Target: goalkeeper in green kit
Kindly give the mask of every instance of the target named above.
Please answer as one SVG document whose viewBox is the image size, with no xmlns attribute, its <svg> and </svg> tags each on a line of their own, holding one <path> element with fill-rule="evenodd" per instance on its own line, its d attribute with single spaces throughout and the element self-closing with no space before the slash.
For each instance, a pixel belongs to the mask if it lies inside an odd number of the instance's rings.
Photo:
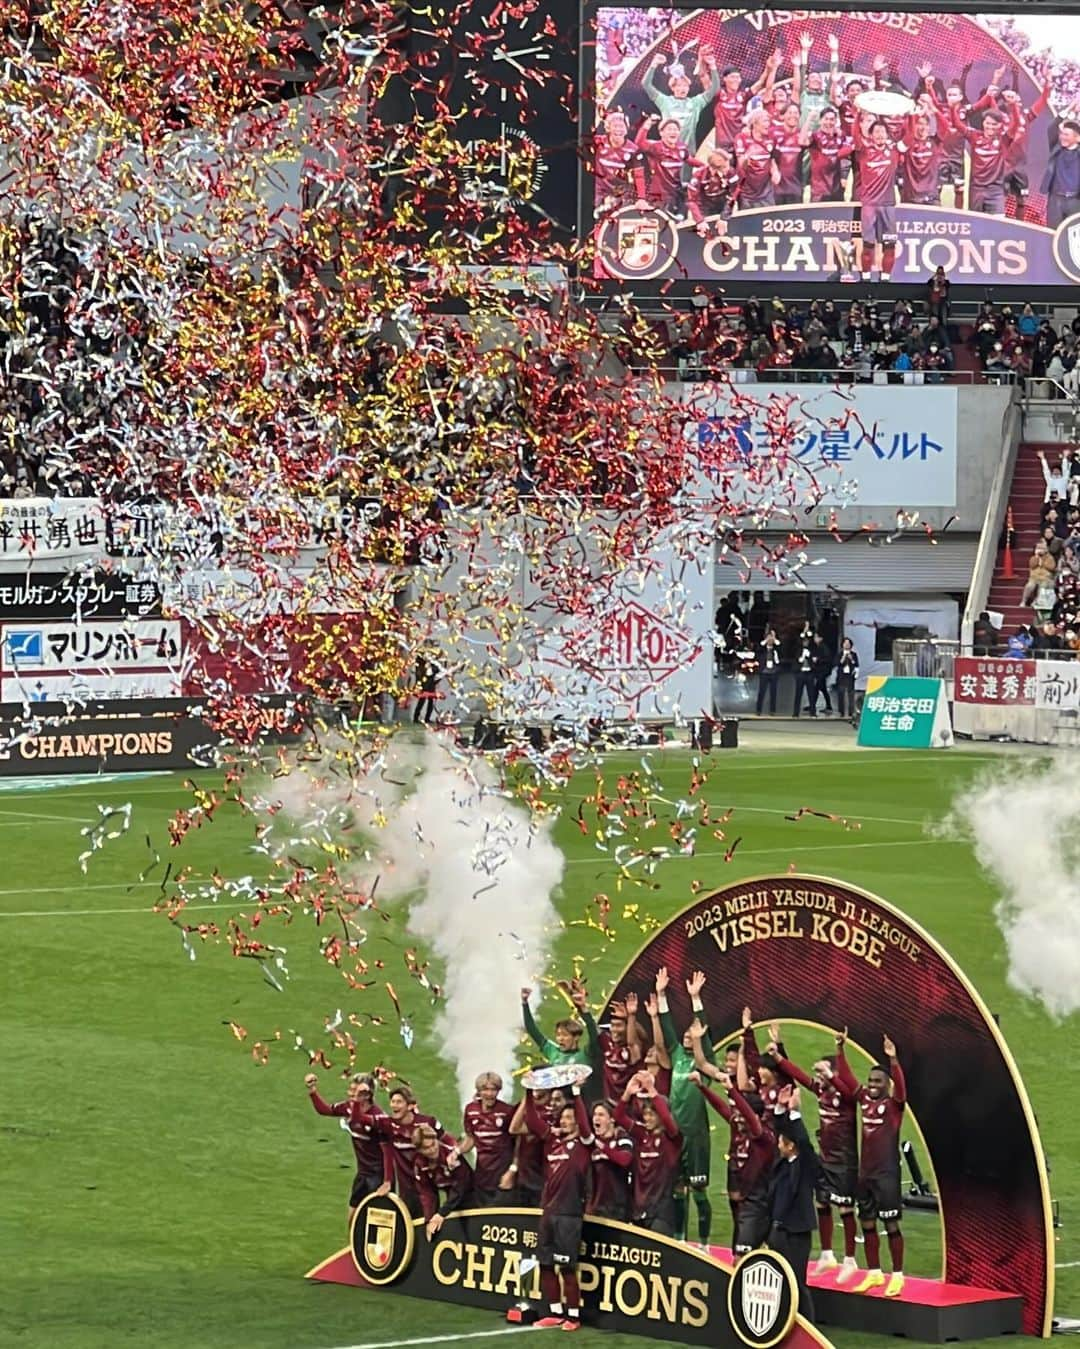
<svg viewBox="0 0 1080 1349">
<path fill-rule="evenodd" d="M 698 1242 L 707 1246 L 711 1231 L 712 1209 L 708 1194 L 710 1175 L 711 1141 L 708 1112 L 704 1098 L 691 1078 L 697 1067 L 694 1056 L 694 1043 L 688 1032 L 679 1037 L 667 1001 L 669 978 L 666 967 L 661 967 L 657 974 L 655 987 L 666 1048 L 671 1060 L 670 1110 L 684 1137 L 679 1185 L 676 1193 L 676 1233 L 686 1240 L 688 1224 L 688 1201 L 691 1194 L 697 1211 Z M 707 1029 L 701 1043 L 708 1061 L 715 1063 L 700 995 L 707 978 L 703 972 L 695 971 L 685 983 L 695 1017 Z"/>
<path fill-rule="evenodd" d="M 580 1019 L 564 1018 L 555 1023 L 554 1040 L 547 1038 L 536 1023 L 529 1005 L 532 988 L 521 988 L 521 994 L 524 1029 L 537 1046 L 549 1065 L 582 1064 L 593 1068 L 593 1074 L 583 1088 L 583 1093 L 591 1103 L 602 1086 L 602 1075 L 596 1071 L 601 1059 L 598 1028 L 587 1004 L 587 995 L 584 983 L 576 977 L 569 981 L 560 981 L 559 985 L 571 999 Z"/>
</svg>

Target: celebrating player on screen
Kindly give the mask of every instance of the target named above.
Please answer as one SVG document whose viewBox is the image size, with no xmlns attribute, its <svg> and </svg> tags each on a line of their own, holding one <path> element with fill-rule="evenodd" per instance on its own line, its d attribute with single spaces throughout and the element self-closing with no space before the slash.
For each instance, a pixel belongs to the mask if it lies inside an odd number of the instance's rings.
<svg viewBox="0 0 1080 1349">
<path fill-rule="evenodd" d="M 580 1290 L 576 1271 L 591 1163 L 592 1129 L 577 1084 L 572 1087 L 574 1104 L 563 1107 L 556 1123 L 550 1123 L 541 1116 L 529 1091 L 525 1104 L 525 1119 L 529 1131 L 543 1143 L 545 1165 L 537 1248 L 542 1293 L 549 1306 L 549 1314 L 536 1322 L 538 1328 L 580 1329 Z"/>
<path fill-rule="evenodd" d="M 870 1072 L 865 1086 L 860 1087 L 845 1058 L 843 1049 L 844 1037 L 838 1037 L 836 1072 L 838 1083 L 855 1096 L 860 1107 L 862 1124 L 857 1202 L 864 1238 L 868 1272 L 855 1291 L 862 1292 L 886 1284 L 880 1265 L 880 1240 L 875 1223 L 881 1218 L 887 1234 L 892 1270 L 885 1292 L 885 1296 L 897 1296 L 903 1289 L 903 1264 L 904 1244 L 900 1223 L 902 1205 L 901 1192 L 899 1137 L 906 1101 L 906 1086 L 893 1041 L 885 1035 L 882 1045 L 889 1065 L 877 1065 Z"/>
<path fill-rule="evenodd" d="M 800 120 L 799 106 L 793 103 L 788 106 L 783 119 L 779 134 L 774 137 L 774 156 L 779 172 L 774 194 L 776 205 L 802 204 L 805 190 L 803 167 L 809 136 Z"/>
<path fill-rule="evenodd" d="M 601 212 L 609 212 L 631 204 L 646 205 L 645 161 L 642 152 L 628 137 L 628 123 L 625 113 L 614 109 L 604 120 L 604 134 L 595 138 L 593 150 L 593 169 L 596 201 Z"/>
<path fill-rule="evenodd" d="M 889 136 L 885 121 L 877 117 L 870 122 L 869 131 L 864 130 L 864 119 L 861 115 L 854 123 L 854 138 L 858 195 L 860 203 L 860 235 L 856 240 L 856 268 L 868 280 L 873 273 L 881 274 L 883 267 L 885 245 L 896 240 L 895 211 L 895 196 L 896 180 L 901 161 L 901 153 Z M 872 266 L 869 272 L 865 267 L 865 250 L 868 243 L 873 247 Z"/>
<path fill-rule="evenodd" d="M 749 117 L 746 130 L 736 138 L 735 153 L 739 176 L 739 208 L 770 206 L 775 205 L 775 190 L 780 181 L 780 171 L 775 159 L 775 146 L 772 136 L 770 115 L 764 108 L 754 111 Z"/>
<path fill-rule="evenodd" d="M 960 121 L 954 109 L 953 114 L 954 127 L 962 132 L 970 151 L 971 210 L 985 214 L 1005 216 L 1005 189 L 1004 184 L 1009 150 L 1019 126 L 1018 107 L 1009 104 L 1009 117 L 1007 127 L 1000 112 L 989 110 L 982 115 L 980 131 Z"/>
<path fill-rule="evenodd" d="M 942 186 L 942 166 L 944 162 L 944 153 L 940 140 L 932 133 L 930 118 L 921 112 L 908 117 L 908 129 L 902 149 L 902 179 L 901 200 L 907 204 L 940 205 Z"/>
<path fill-rule="evenodd" d="M 786 1057 L 779 1062 L 783 1071 L 795 1081 L 811 1090 L 818 1099 L 820 1175 L 816 1195 L 821 1252 L 815 1272 L 826 1272 L 838 1264 L 833 1248 L 833 1205 L 839 1209 L 844 1235 L 844 1259 L 836 1278 L 839 1284 L 853 1277 L 857 1267 L 855 1257 L 856 1242 L 855 1197 L 858 1180 L 858 1160 L 856 1096 L 836 1073 L 837 1056 L 833 1055 L 814 1062 L 812 1077 Z M 837 1054 L 842 1052 L 846 1033 L 836 1037 Z"/>
<path fill-rule="evenodd" d="M 708 155 L 704 166 L 694 171 L 688 190 L 687 200 L 691 218 L 699 235 L 703 237 L 726 233 L 727 225 L 738 195 L 739 177 L 735 170 L 731 152 L 724 149 L 713 149 Z"/>
<path fill-rule="evenodd" d="M 827 108 L 821 113 L 817 128 L 811 135 L 808 142 L 808 154 L 810 169 L 810 202 L 838 201 L 843 200 L 845 163 L 854 152 L 854 142 L 843 135 L 840 125 L 839 115 L 835 109 Z"/>
<path fill-rule="evenodd" d="M 761 76 L 748 88 L 744 87 L 742 71 L 731 65 L 721 72 L 721 87 L 713 104 L 715 143 L 719 147 L 732 149 L 743 130 L 747 106 L 751 97 L 771 84 L 782 58 L 778 50 L 770 55 Z"/>
<path fill-rule="evenodd" d="M 680 137 L 680 123 L 674 119 L 661 120 L 659 116 L 654 114 L 644 122 L 636 137 L 636 145 L 645 155 L 648 167 L 647 199 L 650 203 L 675 218 L 681 218 L 684 212 L 687 185 L 690 171 L 701 163 L 692 154 L 689 147 Z M 649 133 L 658 128 L 659 139 L 649 139 Z"/>
<path fill-rule="evenodd" d="M 662 92 L 657 86 L 657 75 L 667 59 L 661 52 L 656 54 L 644 77 L 644 88 L 663 119 L 675 119 L 679 124 L 679 138 L 692 148 L 698 143 L 697 127 L 702 114 L 720 90 L 720 78 L 711 49 L 702 48 L 700 65 L 708 78 L 704 90 L 695 95 L 690 94 L 691 82 L 682 66 L 677 64 L 669 68 L 669 93 Z"/>
</svg>

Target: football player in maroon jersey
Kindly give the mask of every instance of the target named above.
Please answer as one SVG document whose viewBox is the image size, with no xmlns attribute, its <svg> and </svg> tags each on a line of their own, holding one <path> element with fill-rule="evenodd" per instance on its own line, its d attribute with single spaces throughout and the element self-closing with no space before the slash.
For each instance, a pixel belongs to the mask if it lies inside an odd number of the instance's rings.
<svg viewBox="0 0 1080 1349">
<path fill-rule="evenodd" d="M 508 1130 L 516 1140 L 515 1156 L 510 1168 L 516 1180 L 516 1203 L 522 1207 L 539 1207 L 544 1177 L 543 1142 L 529 1131 L 525 1118 L 526 1102 L 524 1097 L 516 1108 Z M 531 1094 L 536 1108 L 550 1124 L 555 1122 L 568 1099 L 562 1089 L 546 1090 L 538 1089 Z"/>
<path fill-rule="evenodd" d="M 667 1100 L 657 1092 L 654 1081 L 648 1073 L 641 1073 L 631 1079 L 615 1111 L 614 1122 L 629 1134 L 634 1148 L 632 1184 L 631 1219 L 635 1224 L 670 1237 L 676 1236 L 676 1214 L 674 1189 L 679 1177 L 683 1143 L 682 1134 L 670 1111 Z M 635 1120 L 629 1110 L 629 1100 L 643 1093 L 640 1120 Z"/>
<path fill-rule="evenodd" d="M 767 104 L 772 101 L 772 85 L 782 60 L 782 53 L 778 49 L 770 55 L 761 76 L 748 88 L 744 87 L 742 72 L 735 66 L 730 66 L 721 71 L 721 86 L 713 104 L 714 120 L 714 142 L 717 147 L 731 148 L 742 131 L 748 102 L 752 95 L 763 91 L 763 100 Z"/>
<path fill-rule="evenodd" d="M 626 1132 L 616 1126 L 612 1107 L 604 1101 L 593 1106 L 592 1117 L 594 1140 L 592 1147 L 591 1192 L 586 1212 L 590 1215 L 626 1222 L 628 1218 L 631 1194 L 631 1170 L 634 1159 L 633 1142 Z"/>
<path fill-rule="evenodd" d="M 727 1074 L 714 1070 L 717 1080 L 729 1090 L 730 1103 L 705 1087 L 700 1072 L 692 1075 L 707 1101 L 732 1127 L 732 1166 L 728 1176 L 735 1182 L 729 1194 L 735 1214 L 734 1252 L 742 1254 L 762 1244 L 767 1237 L 770 1224 L 769 1181 L 776 1156 L 776 1141 L 772 1130 L 766 1127 L 761 1118 L 762 1100 L 753 1093 L 743 1094 Z"/>
<path fill-rule="evenodd" d="M 591 1162 L 592 1130 L 578 1086 L 573 1085 L 574 1104 L 563 1107 L 556 1122 L 550 1124 L 538 1111 L 530 1093 L 525 1097 L 525 1121 L 530 1132 L 543 1142 L 545 1167 L 536 1253 L 540 1267 L 542 1293 L 549 1306 L 549 1315 L 536 1321 L 538 1328 L 580 1329 L 580 1290 L 576 1271 Z"/>
<path fill-rule="evenodd" d="M 775 190 L 780 181 L 780 171 L 775 159 L 775 146 L 771 132 L 771 118 L 765 109 L 759 108 L 750 115 L 746 129 L 736 138 L 735 151 L 739 174 L 739 208 L 770 206 L 775 205 Z"/>
<path fill-rule="evenodd" d="M 452 1142 L 443 1138 L 429 1125 L 420 1125 L 413 1131 L 412 1142 L 415 1149 L 414 1182 L 425 1221 L 425 1231 L 429 1240 L 442 1228 L 446 1215 L 471 1205 L 473 1173 Z"/>
<path fill-rule="evenodd" d="M 952 111 L 954 129 L 961 132 L 968 145 L 970 157 L 971 211 L 1002 216 L 1005 212 L 1005 193 L 1004 182 L 1008 157 L 1013 140 L 1019 128 L 1019 104 L 1008 104 L 1009 112 L 1007 127 L 1001 114 L 993 109 L 983 113 L 980 130 L 975 129 L 960 120 L 956 110 Z"/>
<path fill-rule="evenodd" d="M 646 207 L 645 162 L 641 150 L 628 138 L 628 125 L 626 114 L 615 108 L 604 119 L 604 134 L 596 137 L 592 149 L 592 161 L 595 195 L 598 213 L 604 213 L 635 203 L 641 208 Z"/>
<path fill-rule="evenodd" d="M 853 1276 L 857 1268 L 855 1257 L 856 1238 L 855 1203 L 858 1175 L 857 1111 L 855 1094 L 837 1077 L 836 1054 L 819 1059 L 812 1065 L 812 1076 L 785 1057 L 778 1064 L 790 1078 L 813 1092 L 819 1103 L 818 1150 L 821 1164 L 816 1196 L 821 1253 L 815 1267 L 816 1273 L 825 1273 L 839 1265 L 833 1250 L 833 1205 L 839 1209 L 844 1235 L 844 1259 L 837 1275 L 837 1283 L 843 1283 Z M 836 1037 L 837 1052 L 842 1052 L 846 1031 Z"/>
<path fill-rule="evenodd" d="M 697 234 L 702 237 L 724 234 L 737 197 L 739 178 L 734 169 L 732 155 L 727 149 L 714 149 L 708 153 L 705 166 L 694 171 L 688 191 L 688 206 Z"/>
<path fill-rule="evenodd" d="M 454 1145 L 456 1140 L 446 1132 L 438 1119 L 420 1112 L 416 1108 L 416 1098 L 410 1089 L 398 1085 L 391 1091 L 389 1097 L 389 1114 L 375 1115 L 373 1105 L 360 1101 L 355 1104 L 353 1119 L 370 1128 L 372 1136 L 390 1144 L 392 1152 L 397 1193 L 415 1215 L 419 1216 L 421 1209 L 414 1176 L 416 1150 L 412 1139 L 417 1125 L 430 1125 L 439 1137 Z"/>
<path fill-rule="evenodd" d="M 858 190 L 860 205 L 860 234 L 856 239 L 856 270 L 862 271 L 865 279 L 883 270 L 885 244 L 895 242 L 896 234 L 895 213 L 895 195 L 897 174 L 902 162 L 898 146 L 890 139 L 886 124 L 881 118 L 875 118 L 866 132 L 862 117 L 857 117 L 854 126 L 855 159 L 858 171 Z M 866 244 L 872 245 L 873 252 L 870 273 L 864 270 Z"/>
<path fill-rule="evenodd" d="M 603 1098 L 609 1101 L 617 1100 L 642 1058 L 643 1051 L 640 1029 L 637 1022 L 638 998 L 636 993 L 629 993 L 624 1002 L 613 1002 L 608 1028 L 600 1031 L 598 1039 L 603 1066 Z"/>
<path fill-rule="evenodd" d="M 515 1143 L 510 1133 L 510 1124 L 515 1112 L 511 1105 L 498 1098 L 503 1085 L 500 1075 L 486 1071 L 476 1078 L 476 1098 L 465 1106 L 463 1117 L 463 1134 L 458 1146 L 458 1154 L 465 1155 L 475 1149 L 476 1155 L 473 1183 L 473 1203 L 480 1208 L 511 1202 L 516 1172 L 510 1170 L 514 1161 Z"/>
<path fill-rule="evenodd" d="M 651 204 L 674 217 L 681 217 L 684 211 L 687 184 L 691 170 L 700 165 L 688 146 L 680 137 L 680 123 L 671 117 L 662 121 L 658 115 L 652 115 L 642 125 L 634 142 L 645 156 L 648 167 L 648 199 Z M 659 140 L 649 139 L 649 132 L 658 127 Z"/>
<path fill-rule="evenodd" d="M 774 155 L 779 171 L 779 176 L 775 189 L 775 201 L 777 205 L 802 204 L 805 187 L 803 177 L 804 152 L 809 140 L 809 128 L 803 129 L 798 104 L 791 103 L 785 111 L 779 131 L 773 130 Z"/>
<path fill-rule="evenodd" d="M 832 108 L 826 108 L 821 112 L 818 126 L 808 140 L 808 154 L 810 166 L 810 200 L 814 202 L 843 200 L 844 191 L 843 182 L 845 163 L 855 151 L 853 141 L 845 137 L 841 130 L 838 113 Z"/>
<path fill-rule="evenodd" d="M 868 1272 L 855 1291 L 859 1293 L 886 1283 L 880 1265 L 880 1241 L 875 1222 L 880 1218 L 886 1229 L 893 1272 L 885 1289 L 885 1296 L 897 1296 L 903 1289 L 904 1279 L 902 1270 L 904 1245 L 900 1224 L 902 1207 L 899 1144 L 899 1137 L 906 1101 L 906 1084 L 893 1041 L 884 1035 L 883 1046 L 888 1065 L 880 1064 L 871 1069 L 865 1086 L 860 1087 L 846 1060 L 843 1049 L 843 1038 L 839 1039 L 836 1060 L 836 1077 L 854 1095 L 860 1107 L 862 1126 L 857 1200 L 860 1222 L 863 1229 Z"/>
<path fill-rule="evenodd" d="M 902 148 L 902 161 L 903 167 L 901 199 L 904 203 L 927 205 L 941 205 L 942 169 L 945 155 L 937 134 L 931 134 L 930 118 L 921 112 L 907 118 L 907 130 Z"/>
<path fill-rule="evenodd" d="M 1027 160 L 1028 134 L 1031 125 L 1047 107 L 1051 90 L 1049 85 L 1044 87 L 1030 109 L 1024 108 L 1017 86 L 1018 74 L 1014 66 L 1013 77 L 1014 88 L 1001 90 L 1001 98 L 1006 105 L 1017 105 L 1017 126 L 1006 157 L 1006 169 L 1005 186 L 1007 199 L 1014 203 L 1014 218 L 1023 219 L 1025 206 L 1030 185 Z"/>
<path fill-rule="evenodd" d="M 348 1210 L 348 1221 L 350 1226 L 357 1207 L 368 1194 L 385 1194 L 390 1190 L 393 1176 L 393 1159 L 390 1147 L 373 1136 L 370 1126 L 362 1123 L 356 1118 L 358 1103 L 363 1103 L 363 1109 L 381 1117 L 385 1113 L 373 1103 L 374 1079 L 368 1074 L 354 1074 L 349 1082 L 345 1101 L 329 1104 L 318 1093 L 318 1080 L 315 1074 L 305 1076 L 305 1085 L 316 1113 L 348 1120 L 348 1128 L 356 1162 L 356 1173 L 351 1187 Z"/>
</svg>

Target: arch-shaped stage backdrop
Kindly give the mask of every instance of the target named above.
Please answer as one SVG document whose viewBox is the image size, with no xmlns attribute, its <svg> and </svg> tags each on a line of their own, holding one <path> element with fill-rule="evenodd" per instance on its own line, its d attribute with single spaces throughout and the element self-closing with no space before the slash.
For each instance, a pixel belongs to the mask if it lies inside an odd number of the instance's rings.
<svg viewBox="0 0 1080 1349">
<path fill-rule="evenodd" d="M 692 1014 L 683 984 L 692 970 L 701 969 L 709 976 L 703 997 L 711 1031 L 718 1044 L 738 1034 L 743 1006 L 749 1004 L 757 1020 L 802 1020 L 828 1027 L 847 1026 L 853 1043 L 879 1046 L 883 1030 L 895 1039 L 907 1083 L 909 1103 L 930 1154 L 937 1180 L 944 1235 L 944 1277 L 949 1283 L 1016 1293 L 1023 1297 L 1023 1329 L 1028 1335 L 1050 1335 L 1054 1266 L 1051 1202 L 1044 1156 L 1030 1103 L 1008 1046 L 981 998 L 953 960 L 928 933 L 882 899 L 845 883 L 806 874 L 747 879 L 698 899 L 651 936 L 620 977 L 612 998 L 648 991 L 661 964 L 672 974 L 669 996 L 677 1024 L 687 1024 Z"/>
</svg>

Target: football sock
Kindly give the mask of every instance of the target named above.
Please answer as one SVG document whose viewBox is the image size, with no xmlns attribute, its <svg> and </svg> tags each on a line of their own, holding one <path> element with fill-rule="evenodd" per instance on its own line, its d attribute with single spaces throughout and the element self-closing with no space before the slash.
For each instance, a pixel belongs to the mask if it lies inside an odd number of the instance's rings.
<svg viewBox="0 0 1080 1349">
<path fill-rule="evenodd" d="M 576 1273 L 564 1273 L 563 1277 L 564 1295 L 566 1305 L 571 1315 L 577 1315 L 580 1307 L 580 1289 Z"/>
<path fill-rule="evenodd" d="M 904 1254 L 904 1241 L 903 1234 L 899 1231 L 888 1233 L 888 1243 L 892 1268 L 896 1272 L 902 1271 Z"/>
<path fill-rule="evenodd" d="M 880 1268 L 880 1238 L 876 1229 L 864 1228 L 866 1265 L 869 1270 L 876 1270 Z"/>
<path fill-rule="evenodd" d="M 711 1234 L 712 1208 L 708 1195 L 705 1191 L 693 1190 L 693 1197 L 697 1212 L 698 1232 L 698 1238 L 701 1243 L 707 1243 Z"/>
<path fill-rule="evenodd" d="M 545 1267 L 541 1269 L 541 1292 L 544 1300 L 550 1304 L 554 1311 L 559 1303 L 558 1309 L 561 1310 L 560 1297 L 560 1288 L 558 1276 L 553 1268 Z"/>
<path fill-rule="evenodd" d="M 688 1213 L 687 1196 L 684 1191 L 678 1191 L 674 1194 L 675 1222 L 675 1234 L 680 1240 L 685 1240 L 687 1236 L 687 1221 Z"/>
<path fill-rule="evenodd" d="M 818 1209 L 818 1227 L 822 1253 L 832 1249 L 833 1239 L 834 1222 L 831 1209 Z"/>
<path fill-rule="evenodd" d="M 841 1219 L 844 1235 L 844 1252 L 846 1257 L 854 1258 L 856 1245 L 856 1221 L 854 1212 L 841 1213 Z"/>
</svg>

